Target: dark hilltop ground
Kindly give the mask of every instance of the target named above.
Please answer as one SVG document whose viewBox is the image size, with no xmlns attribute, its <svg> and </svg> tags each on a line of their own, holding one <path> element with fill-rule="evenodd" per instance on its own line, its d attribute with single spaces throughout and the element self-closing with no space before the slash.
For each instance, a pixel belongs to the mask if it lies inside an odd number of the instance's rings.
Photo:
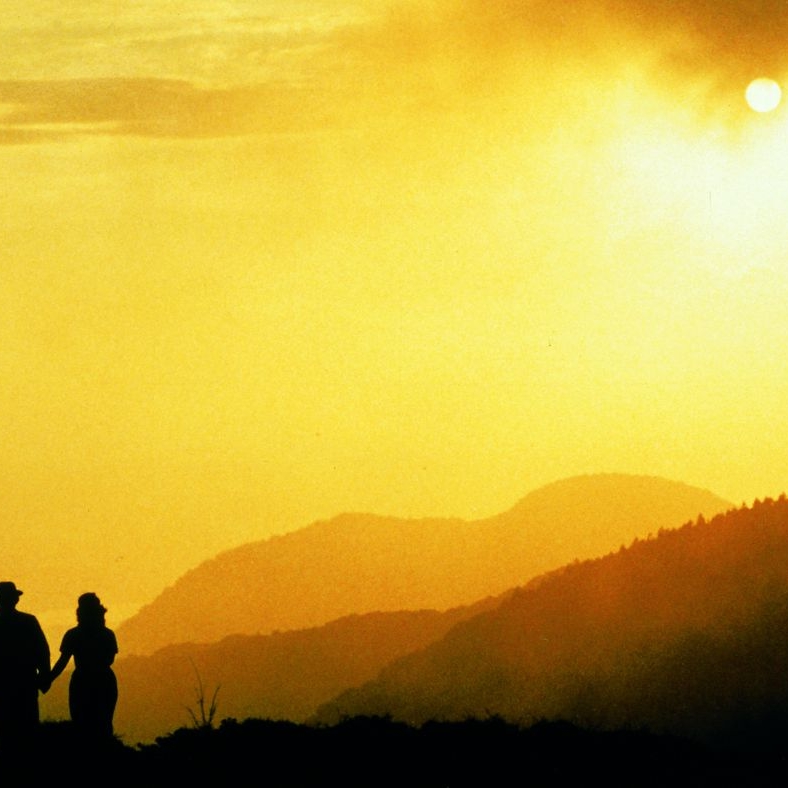
<svg viewBox="0 0 788 788">
<path fill-rule="evenodd" d="M 323 727 L 257 719 L 223 721 L 218 727 L 181 728 L 149 744 L 130 746 L 117 739 L 99 745 L 79 740 L 68 722 L 44 722 L 36 741 L 25 746 L 6 747 L 0 758 L 0 769 L 6 786 L 46 786 L 56 781 L 81 786 L 164 788 L 170 786 L 268 786 L 272 788 L 310 788 L 314 786 L 352 786 L 358 788 L 415 788 L 574 786 L 591 783 L 611 788 L 759 787 L 788 785 L 788 761 L 780 748 L 738 750 L 711 747 L 690 740 L 640 731 L 590 731 L 566 722 L 540 722 L 525 728 L 495 718 L 457 722 L 431 722 L 417 728 L 385 718 L 356 718 Z"/>
</svg>

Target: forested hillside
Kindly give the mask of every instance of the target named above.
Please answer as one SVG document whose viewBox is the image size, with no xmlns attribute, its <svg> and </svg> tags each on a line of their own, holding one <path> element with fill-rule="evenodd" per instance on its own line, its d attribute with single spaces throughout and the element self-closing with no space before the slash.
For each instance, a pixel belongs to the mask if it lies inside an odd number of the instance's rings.
<svg viewBox="0 0 788 788">
<path fill-rule="evenodd" d="M 595 727 L 614 728 L 633 726 L 756 747 L 784 733 L 788 718 L 788 504 L 784 495 L 777 500 L 756 501 L 753 505 L 663 531 L 599 559 L 576 562 L 532 588 L 519 590 L 496 609 L 456 626 L 441 642 L 388 666 L 374 682 L 345 693 L 323 708 L 317 719 L 327 721 L 360 714 L 387 715 L 416 724 L 433 719 L 460 719 L 498 714 L 509 720 L 564 719 Z"/>
</svg>

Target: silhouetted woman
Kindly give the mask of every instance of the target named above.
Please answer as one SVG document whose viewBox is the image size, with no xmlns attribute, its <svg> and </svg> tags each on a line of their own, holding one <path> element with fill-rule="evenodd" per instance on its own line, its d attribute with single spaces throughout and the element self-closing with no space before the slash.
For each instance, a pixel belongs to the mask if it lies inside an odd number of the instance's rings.
<svg viewBox="0 0 788 788">
<path fill-rule="evenodd" d="M 113 718 L 118 696 L 117 680 L 112 665 L 118 650 L 115 633 L 105 625 L 106 608 L 102 605 L 97 595 L 93 592 L 81 594 L 76 611 L 77 625 L 64 634 L 60 648 L 60 656 L 52 668 L 51 679 L 58 678 L 73 655 L 74 666 L 69 685 L 69 708 L 71 719 L 80 731 L 91 736 L 108 737 L 113 735 Z"/>
</svg>

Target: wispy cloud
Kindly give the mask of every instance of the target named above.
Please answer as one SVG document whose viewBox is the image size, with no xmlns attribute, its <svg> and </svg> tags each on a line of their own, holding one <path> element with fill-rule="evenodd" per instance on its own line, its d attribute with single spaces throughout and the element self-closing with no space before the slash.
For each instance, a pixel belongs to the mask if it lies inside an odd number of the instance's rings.
<svg viewBox="0 0 788 788">
<path fill-rule="evenodd" d="M 291 0 L 234 0 L 227 2 L 196 0 L 172 0 L 166 3 L 145 0 L 120 6 L 89 0 L 66 6 L 49 2 L 32 5 L 18 0 L 7 0 L 0 22 L 0 73 L 9 79 L 65 79 L 95 77 L 153 77 L 183 79 L 197 83 L 257 82 L 270 78 L 281 78 L 299 65 L 289 54 L 307 45 L 318 45 L 321 39 L 337 28 L 353 24 L 369 15 L 369 10 L 341 0 L 324 0 L 320 4 Z"/>
<path fill-rule="evenodd" d="M 71 139 L 85 134 L 196 138 L 313 130 L 335 122 L 337 91 L 349 92 L 333 80 L 334 69 L 343 56 L 336 53 L 337 42 L 346 40 L 344 31 L 360 23 L 365 16 L 349 4 L 328 3 L 318 8 L 249 2 L 207 3 L 181 1 L 166 5 L 143 3 L 110 18 L 103 7 L 87 1 L 74 13 L 53 13 L 34 18 L 21 7 L 13 19 L 0 20 L 0 34 L 8 44 L 0 57 L 0 131 L 0 144 Z"/>
<path fill-rule="evenodd" d="M 0 118 L 0 140 L 7 143 L 70 138 L 85 134 L 196 138 L 228 136 L 255 133 L 279 133 L 296 131 L 307 125 L 313 129 L 335 122 L 334 115 L 319 92 L 307 87 L 274 84 L 216 89 L 200 88 L 183 81 L 148 79 L 77 79 L 46 81 L 0 81 L 0 102 L 7 108 Z"/>
</svg>

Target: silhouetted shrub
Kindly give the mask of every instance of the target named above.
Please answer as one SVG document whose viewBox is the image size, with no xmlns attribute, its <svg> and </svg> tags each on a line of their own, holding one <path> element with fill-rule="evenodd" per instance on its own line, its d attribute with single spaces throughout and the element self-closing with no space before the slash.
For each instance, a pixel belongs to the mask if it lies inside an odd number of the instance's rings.
<svg viewBox="0 0 788 788">
<path fill-rule="evenodd" d="M 276 788 L 310 788 L 316 786 L 395 788 L 500 788 L 512 786 L 565 786 L 600 782 L 608 788 L 678 788 L 705 785 L 757 788 L 782 785 L 788 777 L 785 760 L 776 753 L 769 757 L 732 756 L 680 737 L 655 735 L 644 730 L 601 731 L 581 728 L 567 721 L 542 721 L 522 728 L 495 717 L 454 722 L 429 722 L 416 728 L 381 717 L 348 718 L 336 725 L 320 727 L 260 719 L 226 720 L 217 727 L 181 728 L 146 745 L 130 747 L 115 739 L 98 748 L 78 739 L 68 722 L 43 725 L 41 734 L 28 750 L 9 760 L 3 752 L 3 769 L 9 785 L 40 785 L 72 775 L 79 786 L 145 786 L 151 788 L 258 785 Z"/>
</svg>

